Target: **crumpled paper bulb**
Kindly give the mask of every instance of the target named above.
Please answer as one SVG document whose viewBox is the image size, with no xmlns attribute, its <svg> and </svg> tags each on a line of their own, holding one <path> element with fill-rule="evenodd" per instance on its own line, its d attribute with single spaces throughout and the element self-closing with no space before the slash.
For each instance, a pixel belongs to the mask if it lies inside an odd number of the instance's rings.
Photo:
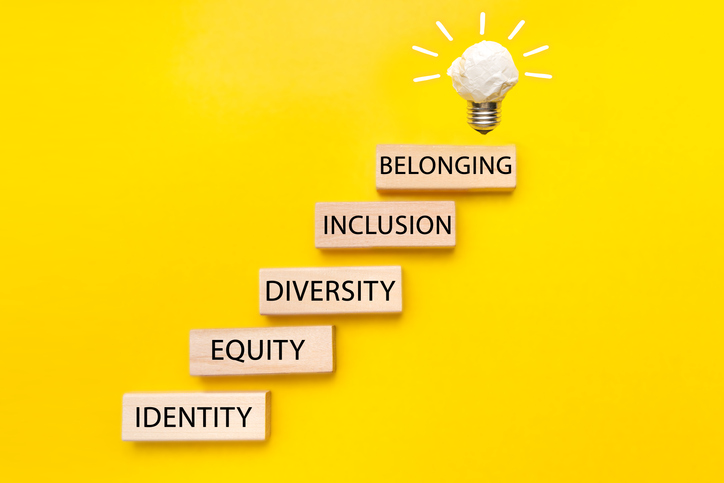
<svg viewBox="0 0 724 483">
<path fill-rule="evenodd" d="M 507 92 L 518 82 L 518 71 L 508 50 L 499 43 L 491 41 L 483 41 L 468 47 L 460 58 L 455 60 L 447 71 L 453 82 L 453 86 L 459 95 L 467 100 L 479 103 L 486 102 L 498 102 L 502 101 Z"/>
</svg>

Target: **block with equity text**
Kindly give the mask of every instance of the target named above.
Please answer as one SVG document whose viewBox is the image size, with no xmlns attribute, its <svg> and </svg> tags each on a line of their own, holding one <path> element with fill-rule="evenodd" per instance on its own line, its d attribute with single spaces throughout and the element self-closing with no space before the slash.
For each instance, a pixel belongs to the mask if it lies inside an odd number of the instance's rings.
<svg viewBox="0 0 724 483">
<path fill-rule="evenodd" d="M 297 326 L 295 327 L 272 327 L 192 330 L 190 334 L 190 375 L 198 376 L 273 374 L 304 373 L 326 373 L 333 372 L 335 367 L 335 326 Z"/>
<path fill-rule="evenodd" d="M 376 154 L 376 186 L 378 190 L 400 191 L 453 190 L 468 191 L 479 190 L 502 191 L 513 190 L 516 186 L 516 149 L 514 145 L 494 146 L 412 145 L 396 144 L 377 145 Z"/>
<path fill-rule="evenodd" d="M 275 269 L 259 269 L 260 315 L 330 314 L 351 313 L 386 313 L 402 311 L 402 275 L 400 266 L 374 266 L 368 267 L 279 268 Z"/>
<path fill-rule="evenodd" d="M 451 201 L 420 201 L 416 202 L 347 202 L 317 203 L 315 207 L 315 244 L 317 248 L 427 247 L 454 247 L 456 242 L 455 219 L 455 203 Z"/>
<path fill-rule="evenodd" d="M 248 391 L 242 392 L 145 393 L 129 393 L 123 395 L 122 424 L 122 441 L 187 441 L 210 440 L 266 440 L 270 433 L 270 391 Z"/>
</svg>

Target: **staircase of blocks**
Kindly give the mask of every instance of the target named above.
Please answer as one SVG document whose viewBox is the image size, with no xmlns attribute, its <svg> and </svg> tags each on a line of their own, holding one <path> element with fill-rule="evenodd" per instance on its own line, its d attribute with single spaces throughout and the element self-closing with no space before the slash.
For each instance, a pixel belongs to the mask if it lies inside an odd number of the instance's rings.
<svg viewBox="0 0 724 483">
<path fill-rule="evenodd" d="M 263 390 L 231 392 L 127 393 L 122 396 L 122 440 L 127 441 L 182 441 L 267 440 L 271 435 L 271 391 Z M 331 325 L 190 330 L 189 368 L 192 376 L 321 373 L 335 372 L 335 327 Z M 356 266 L 350 267 L 267 268 L 259 269 L 259 314 L 281 316 L 403 312 L 402 266 Z M 456 207 L 454 201 L 384 201 L 380 202 L 323 202 L 315 205 L 315 245 L 317 249 L 433 248 L 453 250 L 456 244 Z M 516 187 L 516 146 L 379 145 L 376 150 L 376 186 L 378 191 L 407 193 L 430 192 L 513 191 Z"/>
</svg>

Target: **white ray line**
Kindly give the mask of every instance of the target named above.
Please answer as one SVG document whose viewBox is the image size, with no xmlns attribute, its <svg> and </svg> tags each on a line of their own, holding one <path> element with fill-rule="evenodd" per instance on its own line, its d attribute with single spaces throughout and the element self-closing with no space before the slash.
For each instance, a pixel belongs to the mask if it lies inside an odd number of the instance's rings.
<svg viewBox="0 0 724 483">
<path fill-rule="evenodd" d="M 413 46 L 412 49 L 419 52 L 435 57 L 436 57 L 439 55 L 436 53 L 423 48 L 417 46 Z"/>
<path fill-rule="evenodd" d="M 528 52 L 523 54 L 524 57 L 527 57 L 534 54 L 547 50 L 550 47 L 547 45 L 543 45 L 545 46 L 540 47 Z"/>
<path fill-rule="evenodd" d="M 523 21 L 522 19 L 517 25 L 513 31 L 508 37 L 508 40 L 511 40 L 515 36 L 525 23 L 524 19 Z"/>
<path fill-rule="evenodd" d="M 480 35 L 484 35 L 485 27 L 485 13 L 483 12 L 481 12 L 480 17 Z"/>
<path fill-rule="evenodd" d="M 436 24 L 441 31 L 447 38 L 450 42 L 451 41 L 454 39 L 452 37 L 440 21 L 437 21 Z"/>
<path fill-rule="evenodd" d="M 539 78 L 546 79 L 551 79 L 552 77 L 553 76 L 549 74 L 533 73 L 525 72 L 525 74 L 526 76 Z"/>
<path fill-rule="evenodd" d="M 430 80 L 435 79 L 440 77 L 440 74 L 434 74 L 436 75 L 432 75 L 415 78 L 414 77 L 413 82 L 418 82 Z"/>
</svg>

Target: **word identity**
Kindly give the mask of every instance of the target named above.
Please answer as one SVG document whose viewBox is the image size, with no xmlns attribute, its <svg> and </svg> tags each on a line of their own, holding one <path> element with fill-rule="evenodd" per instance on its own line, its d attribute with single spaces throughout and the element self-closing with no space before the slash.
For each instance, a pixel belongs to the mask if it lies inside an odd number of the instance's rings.
<svg viewBox="0 0 724 483">
<path fill-rule="evenodd" d="M 197 393 L 131 393 L 123 395 L 122 437 L 123 441 L 165 441 L 220 440 L 263 440 L 268 438 L 270 425 L 270 391 L 249 391 L 251 392 Z"/>
</svg>

